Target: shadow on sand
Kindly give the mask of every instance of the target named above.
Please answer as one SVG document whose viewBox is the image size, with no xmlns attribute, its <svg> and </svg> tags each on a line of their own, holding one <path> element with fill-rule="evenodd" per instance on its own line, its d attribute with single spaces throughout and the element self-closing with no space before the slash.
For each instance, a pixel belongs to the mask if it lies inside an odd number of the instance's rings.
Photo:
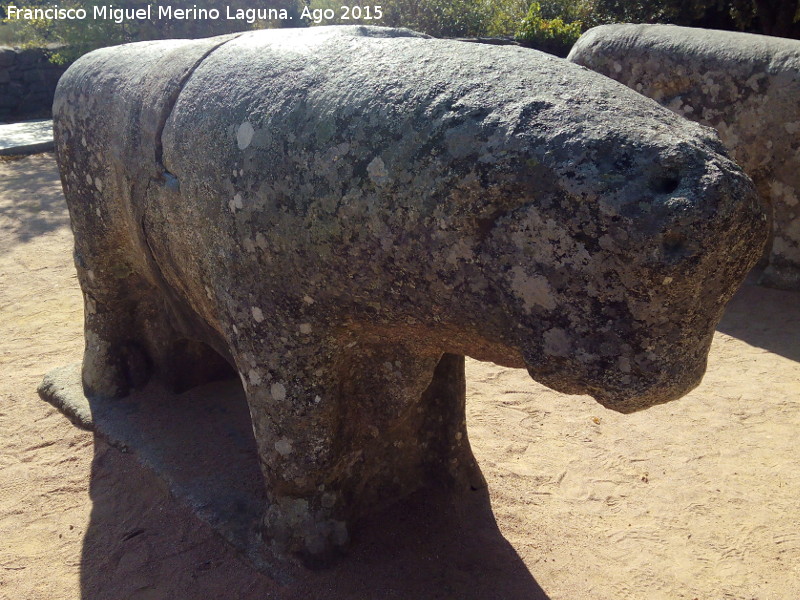
<svg viewBox="0 0 800 600">
<path fill-rule="evenodd" d="M 152 385 L 111 407 L 92 406 L 93 417 L 117 447 L 110 447 L 104 436 L 96 435 L 90 490 L 93 506 L 90 524 L 84 539 L 82 563 L 82 597 L 86 600 L 225 598 L 327 599 L 470 599 L 547 600 L 546 595 L 496 525 L 486 489 L 455 497 L 442 491 L 425 490 L 360 524 L 348 555 L 330 568 L 311 571 L 297 565 L 280 564 L 259 545 L 252 526 L 263 504 L 262 483 L 245 398 L 237 380 L 211 384 L 174 396 Z M 260 563 L 262 573 L 252 567 Z"/>
<path fill-rule="evenodd" d="M 791 360 L 800 362 L 800 292 L 776 290 L 755 285 L 751 282 L 757 278 L 758 272 L 752 274 L 730 302 L 717 330 L 752 345 L 782 356 Z"/>
<path fill-rule="evenodd" d="M 35 237 L 69 225 L 69 215 L 62 191 L 57 166 L 52 154 L 46 154 L 30 157 L 0 157 L 0 233 L 9 233 L 17 242 L 27 242 Z"/>
<path fill-rule="evenodd" d="M 275 598 L 280 600 L 469 599 L 547 600 L 547 596 L 499 530 L 485 489 L 458 497 L 427 489 L 361 523 L 349 554 L 330 568 L 312 571 L 278 561 L 265 550 L 253 529 L 265 500 L 247 405 L 238 380 L 212 383 L 175 396 L 153 384 L 125 399 L 90 407 L 93 420 L 103 435 L 96 435 L 90 490 L 94 508 L 84 542 L 82 564 L 83 599 Z M 800 295 L 746 284 L 731 302 L 718 330 L 793 360 L 800 360 Z M 80 387 L 78 366 L 60 377 Z"/>
</svg>

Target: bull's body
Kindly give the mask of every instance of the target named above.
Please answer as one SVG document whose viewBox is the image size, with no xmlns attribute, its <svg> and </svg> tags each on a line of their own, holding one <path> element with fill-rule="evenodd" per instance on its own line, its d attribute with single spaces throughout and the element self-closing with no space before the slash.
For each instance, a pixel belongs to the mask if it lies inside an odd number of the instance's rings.
<svg viewBox="0 0 800 600">
<path fill-rule="evenodd" d="M 193 383 L 215 375 L 223 357 L 242 377 L 269 492 L 264 524 L 271 537 L 289 548 L 315 554 L 347 540 L 347 523 L 368 508 L 408 493 L 432 478 L 467 486 L 481 483 L 465 432 L 463 354 L 527 369 L 535 379 L 567 393 L 589 393 L 611 408 L 630 411 L 680 396 L 695 385 L 703 373 L 710 340 L 725 303 L 756 259 L 765 238 L 765 222 L 750 182 L 722 152 L 713 135 L 613 82 L 537 52 L 432 40 L 388 29 L 324 28 L 310 31 L 255 32 L 226 38 L 137 44 L 92 53 L 76 63 L 60 82 L 54 107 L 58 158 L 76 237 L 76 263 L 86 302 L 85 391 L 96 397 L 118 397 L 153 372 L 163 378 Z"/>
</svg>

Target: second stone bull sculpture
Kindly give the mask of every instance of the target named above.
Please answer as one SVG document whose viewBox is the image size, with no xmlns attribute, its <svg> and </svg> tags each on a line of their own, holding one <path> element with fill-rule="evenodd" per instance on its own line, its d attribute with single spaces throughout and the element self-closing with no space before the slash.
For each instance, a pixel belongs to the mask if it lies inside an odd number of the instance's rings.
<svg viewBox="0 0 800 600">
<path fill-rule="evenodd" d="M 587 393 L 611 409 L 628 412 L 680 397 L 700 382 L 713 332 L 724 306 L 760 254 L 767 224 L 751 182 L 725 154 L 713 132 L 684 120 L 617 83 L 534 51 L 433 40 L 402 30 L 343 27 L 248 33 L 221 38 L 142 43 L 97 51 L 77 61 L 59 83 L 54 109 L 58 159 L 76 238 L 75 261 L 85 300 L 84 390 L 88 396 L 113 401 L 153 375 L 178 385 L 192 385 L 235 368 L 246 392 L 269 499 L 262 518 L 266 537 L 280 549 L 317 558 L 346 543 L 357 517 L 434 481 L 464 489 L 484 485 L 467 440 L 463 355 L 528 370 L 534 379 L 568 394 Z"/>
</svg>

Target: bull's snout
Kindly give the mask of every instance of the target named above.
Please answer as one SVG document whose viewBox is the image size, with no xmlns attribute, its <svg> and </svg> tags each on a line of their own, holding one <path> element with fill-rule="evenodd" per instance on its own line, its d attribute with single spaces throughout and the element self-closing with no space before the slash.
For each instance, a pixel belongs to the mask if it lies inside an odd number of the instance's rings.
<svg viewBox="0 0 800 600">
<path fill-rule="evenodd" d="M 677 369 L 665 368 L 660 377 L 650 377 L 616 389 L 610 387 L 591 389 L 587 393 L 606 408 L 622 413 L 632 413 L 649 407 L 679 399 L 689 393 L 700 384 L 706 369 L 706 359 L 701 359 L 688 366 L 684 365 Z"/>
<path fill-rule="evenodd" d="M 532 378 L 561 393 L 589 395 L 606 408 L 623 413 L 631 413 L 681 398 L 700 384 L 706 369 L 707 346 L 703 346 L 688 354 L 678 351 L 672 356 L 656 357 L 651 352 L 649 357 L 640 356 L 618 356 L 592 364 L 573 364 L 570 368 L 561 363 L 561 369 L 543 370 L 540 363 L 527 367 Z"/>
</svg>

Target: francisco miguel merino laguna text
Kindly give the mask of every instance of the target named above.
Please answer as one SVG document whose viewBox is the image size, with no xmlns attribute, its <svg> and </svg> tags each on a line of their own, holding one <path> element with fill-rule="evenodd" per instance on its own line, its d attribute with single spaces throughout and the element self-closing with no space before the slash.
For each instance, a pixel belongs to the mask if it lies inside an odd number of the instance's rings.
<svg viewBox="0 0 800 600">
<path fill-rule="evenodd" d="M 221 10 L 214 8 L 200 8 L 195 5 L 189 8 L 175 8 L 168 5 L 148 6 L 136 9 L 116 7 L 112 5 L 100 5 L 92 7 L 91 14 L 85 8 L 61 8 L 56 4 L 49 7 L 28 8 L 11 5 L 6 6 L 6 16 L 8 20 L 29 20 L 36 19 L 59 20 L 84 20 L 88 18 L 95 20 L 109 20 L 121 25 L 124 21 L 141 20 L 216 20 L 221 18 Z M 232 9 L 226 5 L 224 18 L 228 20 L 243 20 L 250 24 L 260 20 L 286 20 L 292 18 L 285 9 L 264 8 Z"/>
</svg>

